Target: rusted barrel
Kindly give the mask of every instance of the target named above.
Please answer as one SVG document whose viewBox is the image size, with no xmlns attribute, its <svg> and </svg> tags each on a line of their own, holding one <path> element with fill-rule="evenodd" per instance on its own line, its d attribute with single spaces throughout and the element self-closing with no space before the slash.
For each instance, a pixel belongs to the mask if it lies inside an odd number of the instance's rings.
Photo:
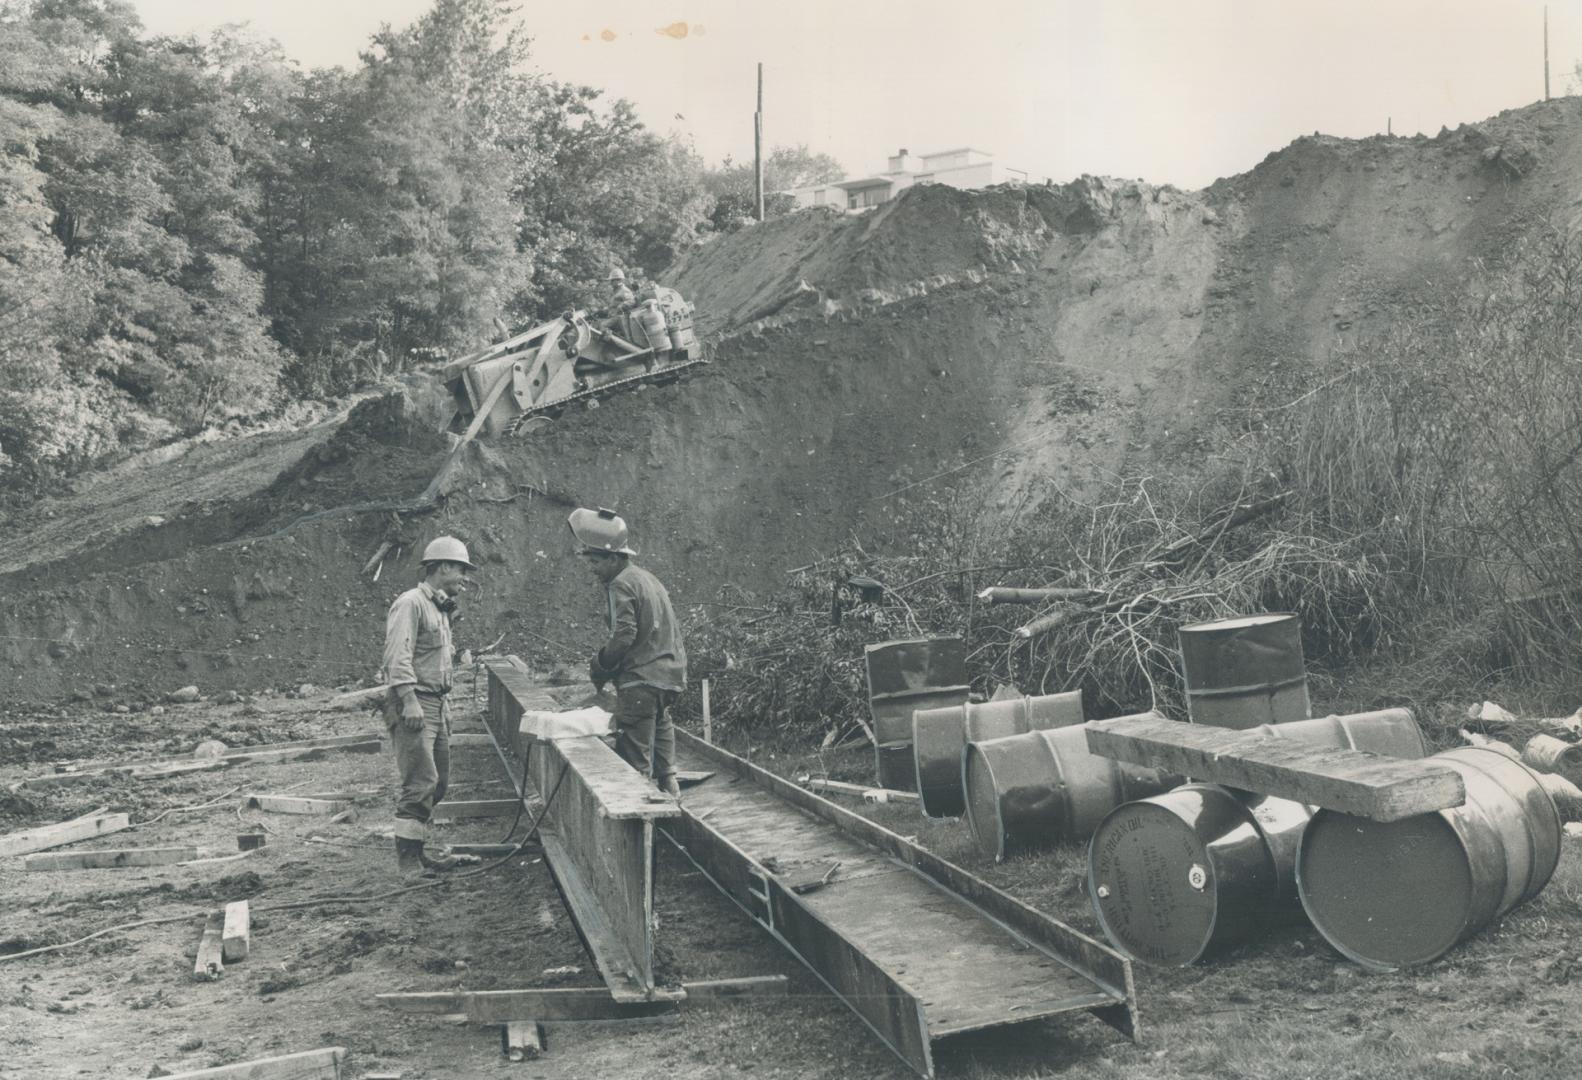
<svg viewBox="0 0 1582 1080">
<path fill-rule="evenodd" d="M 917 786 L 924 815 L 932 817 L 957 817 L 963 813 L 963 756 L 967 743 L 1084 723 L 1081 691 L 1060 694 L 1023 697 L 976 704 L 970 703 L 943 709 L 917 710 L 913 715 L 913 748 Z"/>
<path fill-rule="evenodd" d="M 968 696 L 964 643 L 959 637 L 893 641 L 866 646 L 865 655 L 870 707 L 876 743 L 876 774 L 881 787 L 912 791 L 917 777 L 912 752 L 912 715 L 915 710 L 940 708 L 965 704 Z"/>
<path fill-rule="evenodd" d="M 1430 962 L 1507 912 L 1537 895 L 1546 886 L 1558 863 L 1562 834 L 1561 818 L 1536 773 L 1519 762 L 1483 747 L 1462 747 L 1429 758 L 1456 770 L 1464 778 L 1466 804 L 1386 824 L 1325 809 L 1314 816 L 1301 841 L 1295 870 L 1301 902 L 1314 926 L 1338 952 L 1370 969 L 1386 971 Z"/>
<path fill-rule="evenodd" d="M 1582 778 L 1582 747 L 1552 736 L 1540 734 L 1531 738 L 1524 746 L 1521 752 L 1522 761 L 1537 772 L 1560 774 L 1574 782 Z"/>
<path fill-rule="evenodd" d="M 1100 819 L 1119 803 L 1167 790 L 1182 782 L 1179 776 L 1094 755 L 1088 750 L 1084 726 L 1075 726 L 1029 732 L 980 742 L 968 741 L 962 767 L 965 809 L 970 830 L 981 851 L 999 861 L 1015 852 L 1088 839 Z"/>
<path fill-rule="evenodd" d="M 1295 868 L 1301 840 L 1315 808 L 1293 801 L 1206 784 L 1190 784 L 1117 808 L 1096 827 L 1089 850 L 1089 895 L 1102 928 L 1117 949 L 1139 961 L 1163 965 L 1187 965 L 1214 951 L 1301 916 Z M 1393 709 L 1260 727 L 1268 736 L 1365 751 L 1398 758 L 1422 758 L 1427 747 L 1409 709 Z"/>
<path fill-rule="evenodd" d="M 1236 729 L 1307 719 L 1310 711 L 1298 618 L 1290 614 L 1258 614 L 1183 626 L 1178 633 L 1191 722 Z"/>
</svg>

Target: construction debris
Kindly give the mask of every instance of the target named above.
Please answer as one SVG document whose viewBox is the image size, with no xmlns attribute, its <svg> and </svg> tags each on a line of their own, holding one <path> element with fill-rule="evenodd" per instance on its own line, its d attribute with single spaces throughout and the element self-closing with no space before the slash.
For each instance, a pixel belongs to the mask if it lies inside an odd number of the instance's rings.
<svg viewBox="0 0 1582 1080">
<path fill-rule="evenodd" d="M 223 915 L 222 954 L 224 963 L 236 963 L 246 959 L 250 951 L 250 918 L 249 903 L 246 899 L 226 904 Z"/>
<path fill-rule="evenodd" d="M 537 1058 L 545 1052 L 545 1037 L 542 1025 L 533 1021 L 511 1021 L 501 1027 L 502 1051 L 507 1060 L 518 1062 Z"/>
<path fill-rule="evenodd" d="M 244 796 L 242 804 L 244 808 L 293 815 L 333 815 L 352 809 L 349 802 L 312 798 L 262 794 L 250 794 Z"/>
<path fill-rule="evenodd" d="M 343 1065 L 347 1051 L 341 1047 L 331 1047 L 270 1058 L 230 1064 L 176 1074 L 167 1074 L 166 1080 L 344 1080 Z"/>
<path fill-rule="evenodd" d="M 915 792 L 887 789 L 816 778 L 810 778 L 805 781 L 805 786 L 814 792 L 855 796 L 871 803 L 905 802 L 918 803 L 921 797 Z"/>
<path fill-rule="evenodd" d="M 31 871 L 48 871 L 82 869 L 102 869 L 167 865 L 197 859 L 199 850 L 194 846 L 172 846 L 128 849 L 111 849 L 66 853 L 49 852 L 25 856 L 24 869 Z"/>
<path fill-rule="evenodd" d="M 107 835 L 130 828 L 130 815 L 123 813 L 108 814 L 94 811 L 73 819 L 44 827 L 0 836 L 0 856 L 22 855 L 61 846 L 97 836 Z"/>
<path fill-rule="evenodd" d="M 194 976 L 201 980 L 212 981 L 218 979 L 224 972 L 224 940 L 225 914 L 221 912 L 213 912 L 207 918 L 199 944 L 194 966 Z"/>
</svg>

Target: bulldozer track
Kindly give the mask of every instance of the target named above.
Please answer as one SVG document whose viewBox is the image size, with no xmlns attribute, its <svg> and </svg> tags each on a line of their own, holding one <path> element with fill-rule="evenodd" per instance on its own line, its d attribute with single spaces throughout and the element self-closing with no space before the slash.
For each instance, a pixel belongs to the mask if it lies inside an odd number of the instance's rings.
<svg viewBox="0 0 1582 1080">
<path fill-rule="evenodd" d="M 541 416 L 554 416 L 564 409 L 580 403 L 598 399 L 643 385 L 666 383 L 684 377 L 700 366 L 708 365 L 709 360 L 699 357 L 593 387 L 559 398 L 554 401 L 527 408 L 511 420 L 503 432 L 508 436 L 515 435 L 528 420 Z"/>
</svg>

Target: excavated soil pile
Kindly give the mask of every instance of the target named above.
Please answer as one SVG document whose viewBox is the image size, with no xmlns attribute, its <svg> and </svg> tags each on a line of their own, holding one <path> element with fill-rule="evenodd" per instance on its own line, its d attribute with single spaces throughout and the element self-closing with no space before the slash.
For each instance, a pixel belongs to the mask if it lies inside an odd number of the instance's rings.
<svg viewBox="0 0 1582 1080">
<path fill-rule="evenodd" d="M 1545 102 L 1432 138 L 1300 139 L 1247 173 L 1197 192 L 1087 176 L 1065 185 L 974 193 L 927 185 L 865 215 L 797 214 L 720 239 L 686 257 L 667 279 L 695 303 L 716 362 L 685 382 L 613 398 L 512 439 L 470 446 L 437 512 L 393 518 L 432 478 L 445 452 L 446 395 L 423 376 L 318 427 L 162 452 L 7 521 L 0 544 L 0 642 L 13 695 L 39 699 L 113 686 L 105 702 L 138 703 L 187 682 L 206 688 L 351 683 L 373 673 L 385 605 L 414 578 L 421 543 L 445 530 L 465 537 L 484 567 L 457 632 L 460 640 L 577 664 L 598 634 L 599 594 L 570 554 L 564 516 L 576 504 L 616 506 L 633 523 L 635 544 L 683 603 L 712 602 L 723 585 L 764 589 L 853 534 L 882 543 L 901 507 L 953 483 L 983 493 L 986 513 L 1129 464 L 1204 455 L 1237 412 L 1309 384 L 1336 351 L 1457 278 L 1473 258 L 1499 262 L 1525 235 L 1575 217 L 1582 192 L 1582 102 Z M 374 571 L 359 572 L 385 540 L 394 545 Z"/>
</svg>

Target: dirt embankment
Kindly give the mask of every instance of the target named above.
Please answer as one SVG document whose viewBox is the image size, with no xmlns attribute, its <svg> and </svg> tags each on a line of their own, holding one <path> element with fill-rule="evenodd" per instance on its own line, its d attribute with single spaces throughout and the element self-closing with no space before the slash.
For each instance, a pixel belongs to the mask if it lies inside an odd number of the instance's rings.
<svg viewBox="0 0 1582 1080">
<path fill-rule="evenodd" d="M 1461 274 L 1470 259 L 1498 260 L 1526 235 L 1575 216 L 1582 187 L 1582 103 L 1568 98 L 1516 111 L 1433 138 L 1300 139 L 1247 173 L 1196 192 L 1086 176 L 1067 185 L 974 193 L 924 186 L 867 215 L 799 214 L 720 239 L 685 258 L 669 279 L 694 301 L 717 362 L 685 383 L 617 397 L 510 441 L 474 445 L 440 512 L 410 519 L 394 533 L 384 505 L 413 499 L 440 464 L 444 395 L 416 378 L 397 397 L 361 405 L 344 424 L 255 437 L 137 463 L 7 522 L 0 548 L 0 644 L 11 694 L 43 699 L 114 683 L 106 701 L 136 701 L 174 686 L 340 685 L 372 673 L 384 606 L 415 577 L 417 548 L 443 530 L 465 536 L 485 566 L 458 633 L 466 644 L 493 642 L 540 660 L 577 662 L 597 634 L 597 590 L 570 556 L 564 518 L 574 504 L 617 506 L 633 523 L 636 545 L 684 603 L 715 602 L 723 585 L 760 590 L 854 534 L 882 544 L 899 513 L 951 484 L 967 485 L 991 512 L 1141 461 L 1189 461 L 1211 449 L 1221 428 L 1331 365 L 1333 355 Z M 385 538 L 403 542 L 375 579 L 358 571 Z"/>
</svg>

